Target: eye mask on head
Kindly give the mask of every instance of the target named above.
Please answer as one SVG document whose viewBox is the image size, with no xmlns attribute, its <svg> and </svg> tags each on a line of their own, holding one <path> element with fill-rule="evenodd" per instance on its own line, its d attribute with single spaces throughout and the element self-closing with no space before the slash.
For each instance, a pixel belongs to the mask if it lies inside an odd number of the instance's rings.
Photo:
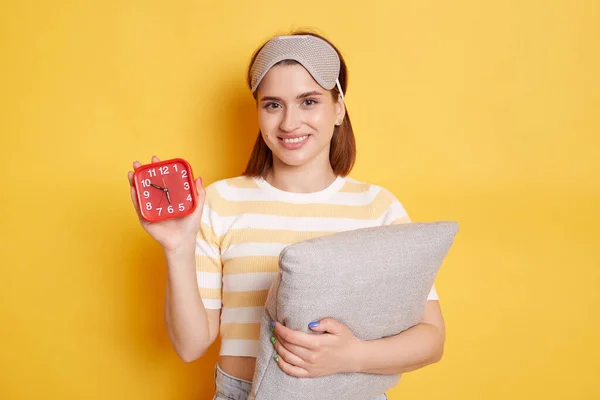
<svg viewBox="0 0 600 400">
<path fill-rule="evenodd" d="M 343 93 L 338 79 L 340 70 L 340 60 L 337 53 L 333 47 L 323 39 L 310 35 L 292 35 L 290 36 L 278 36 L 268 41 L 259 52 L 251 68 L 251 92 L 255 92 L 263 78 L 274 65 L 283 60 L 294 60 L 301 64 L 311 75 L 319 85 L 325 89 L 330 90 L 337 86 L 339 92 L 343 100 Z"/>
</svg>

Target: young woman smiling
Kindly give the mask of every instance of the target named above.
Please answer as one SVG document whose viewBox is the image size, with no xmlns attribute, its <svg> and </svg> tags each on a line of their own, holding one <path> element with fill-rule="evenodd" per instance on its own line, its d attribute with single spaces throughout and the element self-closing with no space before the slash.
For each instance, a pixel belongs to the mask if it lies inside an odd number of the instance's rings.
<svg viewBox="0 0 600 400">
<path fill-rule="evenodd" d="M 278 269 L 278 256 L 282 249 L 291 243 L 341 231 L 397 223 L 409 223 L 410 219 L 398 199 L 387 190 L 377 185 L 360 182 L 348 177 L 354 163 L 356 150 L 353 130 L 344 102 L 347 85 L 347 67 L 338 50 L 326 39 L 311 32 L 297 32 L 291 35 L 274 37 L 259 48 L 252 58 L 248 72 L 248 84 L 256 102 L 260 130 L 245 171 L 241 176 L 215 182 L 203 189 L 201 178 L 196 181 L 200 205 L 194 213 L 182 218 L 154 223 L 140 221 L 149 234 L 163 246 L 167 261 L 167 283 L 165 303 L 165 319 L 169 337 L 177 353 L 186 361 L 197 360 L 220 335 L 221 341 L 220 357 L 215 369 L 216 399 L 246 399 L 250 391 L 258 348 L 261 319 L 268 289 Z M 405 373 L 438 361 L 442 356 L 445 334 L 444 322 L 434 286 L 429 296 L 421 323 L 393 337 L 367 342 L 359 341 L 342 323 L 326 318 L 310 328 L 323 335 L 311 335 L 276 324 L 273 340 L 280 368 L 288 374 L 300 377 L 312 377 L 347 372 L 365 372 L 377 374 Z M 375 399 L 386 399 L 387 395 L 382 394 Z M 131 187 L 134 206 L 136 201 Z"/>
</svg>

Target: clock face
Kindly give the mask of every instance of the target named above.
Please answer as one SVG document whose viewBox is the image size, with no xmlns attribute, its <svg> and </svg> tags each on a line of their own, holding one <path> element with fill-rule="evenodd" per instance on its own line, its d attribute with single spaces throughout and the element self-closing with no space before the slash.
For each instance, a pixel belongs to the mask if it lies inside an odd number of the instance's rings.
<svg viewBox="0 0 600 400">
<path fill-rule="evenodd" d="M 183 159 L 173 159 L 141 166 L 135 171 L 134 182 L 141 214 L 144 219 L 152 222 L 187 215 L 195 209 L 196 201 L 194 190 L 192 171 L 190 165 Z"/>
</svg>

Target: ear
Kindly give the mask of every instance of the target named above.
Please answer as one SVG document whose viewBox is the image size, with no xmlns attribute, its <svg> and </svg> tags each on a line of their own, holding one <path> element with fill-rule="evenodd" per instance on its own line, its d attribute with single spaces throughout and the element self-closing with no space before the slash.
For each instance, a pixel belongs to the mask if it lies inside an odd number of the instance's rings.
<svg viewBox="0 0 600 400">
<path fill-rule="evenodd" d="M 340 94 L 338 94 L 338 96 L 337 100 L 335 104 L 335 110 L 336 114 L 335 125 L 337 126 L 341 125 L 341 124 L 344 119 L 346 111 L 344 102 Z"/>
</svg>

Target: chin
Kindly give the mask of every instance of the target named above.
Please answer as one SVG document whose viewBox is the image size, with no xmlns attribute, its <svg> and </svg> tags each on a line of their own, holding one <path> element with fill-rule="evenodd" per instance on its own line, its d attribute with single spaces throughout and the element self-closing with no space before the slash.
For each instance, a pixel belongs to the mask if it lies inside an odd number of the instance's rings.
<svg viewBox="0 0 600 400">
<path fill-rule="evenodd" d="M 284 164 L 288 166 L 297 167 L 304 165 L 310 162 L 314 157 L 310 158 L 311 157 L 291 157 L 284 155 L 274 153 L 274 156 L 278 159 Z"/>
</svg>

